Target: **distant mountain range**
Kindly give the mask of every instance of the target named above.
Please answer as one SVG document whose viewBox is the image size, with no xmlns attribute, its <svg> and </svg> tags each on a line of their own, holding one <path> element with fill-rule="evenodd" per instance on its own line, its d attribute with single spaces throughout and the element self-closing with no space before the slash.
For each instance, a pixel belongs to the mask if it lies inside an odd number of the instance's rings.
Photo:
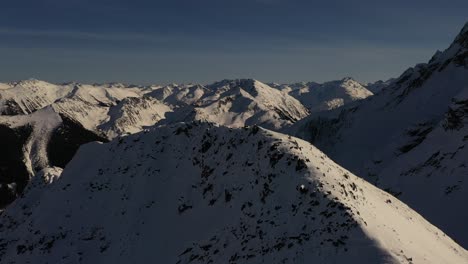
<svg viewBox="0 0 468 264">
<path fill-rule="evenodd" d="M 299 83 L 288 85 L 273 85 L 281 90 L 285 91 L 290 95 L 297 99 L 309 109 L 313 112 L 331 110 L 342 106 L 351 102 L 361 100 L 373 95 L 374 94 L 364 86 L 358 82 L 349 77 L 348 77 L 341 80 L 328 82 L 321 84 L 313 82 L 303 83 Z"/>
<path fill-rule="evenodd" d="M 146 127 L 158 124 L 167 124 L 199 120 L 213 122 L 231 127 L 241 127 L 245 125 L 259 125 L 263 127 L 278 130 L 308 116 L 311 111 L 322 108 L 331 101 L 339 101 L 343 104 L 361 98 L 352 96 L 354 88 L 358 94 L 366 89 L 351 79 L 324 84 L 322 88 L 318 87 L 315 101 L 316 107 L 305 107 L 300 101 L 313 97 L 310 93 L 287 93 L 255 80 L 250 79 L 238 80 L 225 80 L 204 86 L 197 84 L 188 85 L 146 86 L 127 85 L 118 83 L 86 85 L 78 83 L 54 84 L 32 79 L 11 83 L 0 84 L 0 141 L 7 149 L 15 150 L 6 154 L 0 163 L 0 206 L 6 205 L 22 192 L 29 178 L 37 172 L 50 166 L 64 167 L 71 159 L 78 148 L 83 144 L 94 140 L 108 141 L 118 137 L 142 131 Z"/>
<path fill-rule="evenodd" d="M 468 23 L 447 50 L 437 53 L 426 63 L 410 68 L 397 78 L 364 85 L 350 78 L 323 83 L 266 84 L 252 79 L 223 80 L 209 85 L 181 84 L 143 86 L 115 83 L 90 85 L 78 83 L 54 84 L 32 79 L 0 85 L 0 262 L 5 263 L 365 263 L 468 263 L 468 236 L 466 203 L 468 195 L 467 175 L 468 107 Z"/>
</svg>

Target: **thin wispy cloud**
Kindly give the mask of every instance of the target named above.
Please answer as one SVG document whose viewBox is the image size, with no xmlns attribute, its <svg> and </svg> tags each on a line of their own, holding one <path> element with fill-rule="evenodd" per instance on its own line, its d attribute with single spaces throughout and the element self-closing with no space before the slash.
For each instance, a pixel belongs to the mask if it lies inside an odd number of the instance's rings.
<svg viewBox="0 0 468 264">
<path fill-rule="evenodd" d="M 111 33 L 105 32 L 99 33 L 93 32 L 71 31 L 58 31 L 36 30 L 14 29 L 4 28 L 0 28 L 0 35 L 18 36 L 25 37 L 59 38 L 91 40 L 112 41 L 131 41 L 160 42 L 165 42 L 170 41 L 176 38 L 165 35 L 146 34 L 130 33 Z"/>
<path fill-rule="evenodd" d="M 287 0 L 192 1 L 188 0 L 160 1 L 139 0 L 135 2 L 99 0 L 48 1 L 19 0 L 3 3 L 0 12 L 0 79 L 7 79 L 34 76 L 38 78 L 45 77 L 49 79 L 82 79 L 90 81 L 99 78 L 111 79 L 115 77 L 124 79 L 156 82 L 162 79 L 176 82 L 180 80 L 203 81 L 233 77 L 252 76 L 266 81 L 315 80 L 337 79 L 345 75 L 352 75 L 362 81 L 368 81 L 393 77 L 414 64 L 427 61 L 436 50 L 446 48 L 466 20 L 467 1 L 455 0 L 451 6 L 434 0 L 425 1 L 424 5 L 405 1 L 395 1 L 378 4 L 374 1 L 364 0 L 357 3 L 341 0 L 321 1 Z M 97 70 L 93 65 L 101 65 Z"/>
</svg>

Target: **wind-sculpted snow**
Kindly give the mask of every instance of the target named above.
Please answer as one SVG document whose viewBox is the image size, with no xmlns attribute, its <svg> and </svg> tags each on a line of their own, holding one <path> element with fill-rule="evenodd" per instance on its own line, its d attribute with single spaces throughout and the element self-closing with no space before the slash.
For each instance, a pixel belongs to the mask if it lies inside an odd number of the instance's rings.
<svg viewBox="0 0 468 264">
<path fill-rule="evenodd" d="M 68 85 L 61 86 L 37 80 L 28 80 L 14 83 L 4 84 L 4 89 L 0 89 L 0 113 L 3 115 L 11 115 L 30 114 L 40 109 L 50 105 L 57 100 L 64 97 L 72 91 L 72 86 Z"/>
<path fill-rule="evenodd" d="M 465 127 L 467 110 L 466 103 L 468 97 L 468 23 L 447 50 L 442 52 L 438 51 L 427 64 L 420 64 L 407 70 L 389 86 L 371 98 L 360 103 L 354 103 L 339 110 L 314 115 L 298 123 L 289 132 L 308 140 L 325 152 L 341 165 L 380 187 L 389 191 L 405 202 L 464 246 L 468 246 L 468 228 L 465 220 L 468 216 L 468 212 L 464 210 L 468 194 L 465 145 L 467 139 L 468 131 Z"/>
<path fill-rule="evenodd" d="M 83 146 L 61 174 L 58 169 L 49 169 L 38 175 L 23 195 L 0 215 L 0 262 L 5 263 L 345 263 L 468 263 L 467 252 L 401 202 L 340 167 L 311 145 L 301 140 L 255 127 L 234 129 L 201 123 L 189 123 L 156 128 L 104 144 L 92 143 Z"/>
</svg>

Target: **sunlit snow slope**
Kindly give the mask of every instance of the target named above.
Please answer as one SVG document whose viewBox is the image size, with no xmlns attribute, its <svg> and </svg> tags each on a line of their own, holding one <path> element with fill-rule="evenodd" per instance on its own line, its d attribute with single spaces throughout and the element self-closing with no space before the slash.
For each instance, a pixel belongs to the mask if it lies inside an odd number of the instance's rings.
<svg viewBox="0 0 468 264">
<path fill-rule="evenodd" d="M 49 169 L 36 177 L 24 194 L 0 215 L 0 262 L 5 263 L 438 263 L 468 263 L 467 252 L 413 211 L 393 197 L 343 169 L 307 142 L 256 127 L 235 129 L 200 123 L 190 123 L 157 128 L 113 141 L 107 144 L 91 143 L 82 147 L 60 176 L 60 169 Z"/>
<path fill-rule="evenodd" d="M 373 97 L 361 103 L 357 103 L 336 111 L 314 115 L 298 123 L 289 132 L 310 141 L 326 153 L 339 164 L 380 187 L 391 192 L 443 230 L 464 246 L 468 247 L 468 229 L 466 223 L 468 213 L 465 209 L 468 195 L 467 145 L 468 135 L 468 23 L 445 52 L 437 52 L 427 64 L 421 64 L 409 69 L 389 86 Z"/>
</svg>

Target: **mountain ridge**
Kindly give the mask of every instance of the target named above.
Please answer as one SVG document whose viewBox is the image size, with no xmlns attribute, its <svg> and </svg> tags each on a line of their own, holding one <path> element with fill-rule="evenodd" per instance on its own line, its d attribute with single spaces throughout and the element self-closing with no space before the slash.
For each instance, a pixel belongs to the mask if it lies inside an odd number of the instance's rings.
<svg viewBox="0 0 468 264">
<path fill-rule="evenodd" d="M 338 166 L 313 146 L 303 141 L 257 127 L 232 128 L 197 122 L 159 127 L 104 144 L 91 143 L 84 146 L 58 177 L 61 169 L 49 169 L 38 175 L 24 195 L 13 203 L 0 217 L 1 242 L 0 259 L 10 263 L 62 261 L 127 263 L 131 261 L 155 261 L 185 263 L 256 263 L 260 261 L 292 263 L 359 261 L 363 263 L 462 263 L 468 260 L 467 252 L 401 202 Z M 163 249 L 155 256 L 154 248 Z M 91 220 L 82 215 L 94 215 Z"/>
<path fill-rule="evenodd" d="M 407 70 L 389 86 L 374 96 L 360 103 L 351 104 L 335 111 L 315 114 L 295 124 L 288 133 L 307 139 L 343 166 L 380 187 L 391 192 L 450 235 L 463 246 L 468 245 L 468 230 L 463 229 L 465 213 L 458 208 L 463 206 L 467 194 L 465 163 L 463 159 L 466 130 L 464 103 L 467 98 L 468 66 L 467 37 L 466 26 L 444 52 L 438 52 L 426 63 L 417 65 Z"/>
</svg>

